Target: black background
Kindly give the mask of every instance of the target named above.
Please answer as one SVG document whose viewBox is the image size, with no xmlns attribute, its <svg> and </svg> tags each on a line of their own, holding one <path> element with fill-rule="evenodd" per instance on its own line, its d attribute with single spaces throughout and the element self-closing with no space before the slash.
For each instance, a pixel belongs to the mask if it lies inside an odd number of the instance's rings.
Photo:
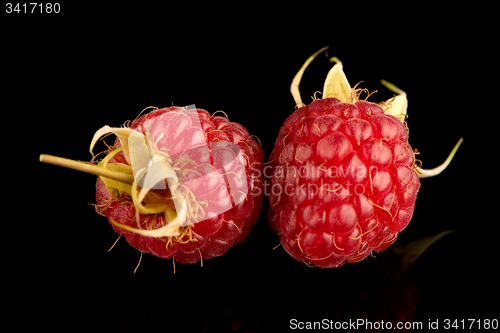
<svg viewBox="0 0 500 333">
<path fill-rule="evenodd" d="M 3 143 L 4 190 L 3 273 L 9 277 L 5 291 L 16 291 L 11 303 L 18 327 L 33 324 L 56 331 L 76 331 L 85 328 L 134 332 L 171 332 L 189 328 L 223 332 L 222 327 L 247 326 L 264 332 L 273 328 L 287 328 L 289 319 L 313 320 L 312 305 L 323 304 L 324 318 L 334 319 L 328 308 L 342 309 L 342 300 L 328 295 L 354 279 L 368 285 L 375 258 L 333 269 L 308 268 L 292 259 L 281 247 L 267 220 L 267 201 L 250 236 L 223 256 L 192 265 L 177 264 L 174 275 L 172 261 L 144 255 L 136 274 L 132 273 L 141 255 L 121 239 L 110 253 L 106 252 L 117 238 L 106 219 L 94 212 L 95 177 L 39 163 L 38 154 L 45 153 L 80 160 L 90 160 L 88 149 L 93 133 L 103 125 L 119 126 L 148 106 L 195 105 L 212 113 L 220 109 L 260 138 L 267 159 L 270 155 L 280 127 L 296 105 L 288 89 L 295 74 L 308 57 L 323 46 L 329 46 L 328 55 L 340 58 L 349 82 L 378 92 L 369 98 L 375 103 L 393 97 L 378 81 L 385 78 L 407 92 L 411 147 L 419 149 L 424 168 L 433 168 L 443 161 L 461 136 L 465 140 L 449 168 L 438 177 L 423 179 L 413 219 L 395 245 L 428 236 L 450 229 L 457 230 L 428 249 L 409 270 L 419 295 L 414 320 L 426 323 L 440 319 L 498 319 L 497 239 L 498 227 L 495 148 L 486 124 L 494 122 L 495 103 L 483 104 L 495 91 L 487 84 L 495 69 L 490 61 L 487 21 L 468 9 L 382 8 L 332 4 L 261 8 L 216 6 L 169 8 L 135 4 L 118 7 L 62 6 L 61 14 L 2 14 L 2 105 L 5 139 Z M 331 64 L 323 52 L 307 69 L 301 83 L 302 99 L 308 104 L 315 91 L 321 91 Z"/>
</svg>

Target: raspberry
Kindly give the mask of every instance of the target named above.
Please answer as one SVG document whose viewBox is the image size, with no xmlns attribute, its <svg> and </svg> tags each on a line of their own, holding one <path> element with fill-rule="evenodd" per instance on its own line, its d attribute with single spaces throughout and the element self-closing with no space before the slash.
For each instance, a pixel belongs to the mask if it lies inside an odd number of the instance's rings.
<svg viewBox="0 0 500 333">
<path fill-rule="evenodd" d="M 324 267 L 338 267 L 347 262 L 359 262 L 375 251 L 381 251 L 390 246 L 410 221 L 415 208 L 415 202 L 420 183 L 419 172 L 423 176 L 435 175 L 444 169 L 458 147 L 460 141 L 446 162 L 435 170 L 423 170 L 416 165 L 413 151 L 408 142 L 408 134 L 406 122 L 406 94 L 391 84 L 384 81 L 386 86 L 400 95 L 379 105 L 358 98 L 365 89 L 351 89 L 340 63 L 336 63 L 326 78 L 323 99 L 315 99 L 310 105 L 301 107 L 289 116 L 280 130 L 274 149 L 269 159 L 272 172 L 270 191 L 266 191 L 270 200 L 269 220 L 274 231 L 278 233 L 283 247 L 294 258 L 309 265 Z M 308 59 L 295 78 L 292 84 L 292 93 L 298 105 L 303 105 L 297 88 L 304 69 L 322 49 Z"/>
<path fill-rule="evenodd" d="M 68 162 L 78 169 L 99 175 L 96 185 L 96 212 L 108 218 L 115 232 L 124 236 L 130 245 L 142 252 L 183 263 L 192 263 L 222 255 L 232 246 L 243 241 L 258 218 L 263 197 L 262 184 L 262 170 L 263 150 L 242 125 L 229 121 L 227 117 L 215 116 L 202 109 L 189 109 L 178 107 L 156 109 L 135 120 L 129 127 L 119 128 L 104 127 L 97 131 L 91 143 L 91 150 L 98 139 L 104 134 L 113 133 L 117 135 L 115 142 L 97 166 L 73 161 Z M 64 165 L 52 159 L 64 159 L 42 155 L 41 160 L 50 163 Z"/>
</svg>

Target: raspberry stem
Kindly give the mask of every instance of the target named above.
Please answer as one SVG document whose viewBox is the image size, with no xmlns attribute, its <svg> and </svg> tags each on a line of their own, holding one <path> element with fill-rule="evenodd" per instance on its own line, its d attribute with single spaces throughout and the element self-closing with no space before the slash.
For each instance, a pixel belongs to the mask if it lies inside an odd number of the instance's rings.
<svg viewBox="0 0 500 333">
<path fill-rule="evenodd" d="M 100 176 L 112 179 L 123 183 L 132 185 L 134 182 L 134 176 L 129 174 L 124 173 L 110 170 L 99 166 L 82 162 L 51 155 L 41 154 L 40 157 L 40 162 L 59 166 Z"/>
</svg>

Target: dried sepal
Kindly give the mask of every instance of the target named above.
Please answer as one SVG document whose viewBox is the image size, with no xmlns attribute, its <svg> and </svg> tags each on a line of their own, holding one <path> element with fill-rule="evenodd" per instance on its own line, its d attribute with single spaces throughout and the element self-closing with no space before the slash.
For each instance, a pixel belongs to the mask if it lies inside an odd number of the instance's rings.
<svg viewBox="0 0 500 333">
<path fill-rule="evenodd" d="M 130 134 L 133 130 L 129 128 L 112 128 L 106 125 L 96 131 L 91 142 L 89 151 L 94 158 L 93 149 L 98 140 L 104 135 L 110 133 L 114 133 L 118 137 L 120 141 L 122 146 L 128 145 L 128 138 Z M 130 165 L 130 158 L 128 149 L 124 149 L 124 155 L 126 160 Z"/>
<path fill-rule="evenodd" d="M 138 186 L 136 182 L 133 183 L 130 190 L 133 203 L 135 210 L 135 216 L 137 224 L 137 228 L 111 221 L 116 226 L 131 232 L 145 236 L 152 237 L 159 237 L 178 236 L 181 226 L 187 218 L 187 202 L 183 195 L 179 192 L 175 193 L 175 189 L 178 181 L 175 171 L 169 166 L 168 162 L 161 160 L 156 160 L 156 163 L 152 163 L 148 168 L 144 177 L 141 181 L 143 186 L 138 192 Z M 139 214 L 165 214 L 165 219 L 169 223 L 162 227 L 152 230 L 140 229 L 140 218 Z M 173 194 L 171 199 L 175 208 L 175 213 L 167 201 L 155 200 L 155 194 L 150 190 L 167 190 L 165 182 L 166 180 L 169 188 Z M 148 202 L 147 207 L 143 205 L 143 201 Z"/>
<path fill-rule="evenodd" d="M 127 148 L 127 145 L 124 145 L 113 151 L 106 156 L 98 165 L 104 169 L 114 172 L 117 174 L 124 174 L 128 175 L 133 176 L 132 168 L 129 165 L 121 163 L 109 163 L 112 157 L 116 156 L 120 152 Z M 99 176 L 105 185 L 108 192 L 117 191 L 121 195 L 131 196 L 131 192 L 132 184 L 127 183 L 103 176 Z"/>
<path fill-rule="evenodd" d="M 175 219 L 169 224 L 173 223 L 177 225 L 177 230 L 187 217 L 186 213 L 180 213 L 184 210 L 187 211 L 185 200 L 181 193 L 177 194 L 176 189 L 178 185 L 178 179 L 175 170 L 170 166 L 168 162 L 155 155 L 148 168 L 146 174 L 143 180 L 142 179 L 143 186 L 139 192 L 134 191 L 133 200 L 136 211 L 136 221 L 139 222 L 139 213 L 143 212 L 147 214 L 158 213 L 158 209 L 162 212 L 166 213 L 170 209 L 166 203 L 162 206 L 158 207 L 155 209 L 147 208 L 142 205 L 142 201 L 146 198 L 146 196 L 152 189 L 163 190 L 167 189 L 166 181 L 171 192 L 173 201 L 177 215 Z M 165 233 L 170 229 L 164 228 Z M 179 198 L 181 198 L 182 203 L 179 203 Z M 165 234 L 162 236 L 173 236 Z M 167 221 L 169 216 L 166 215 Z"/>
<path fill-rule="evenodd" d="M 302 76 L 305 70 L 311 61 L 318 55 L 322 52 L 329 48 L 327 47 L 324 47 L 316 52 L 307 59 L 302 66 L 295 76 L 292 82 L 291 87 L 291 93 L 295 101 L 297 107 L 305 106 L 303 102 L 300 95 L 299 86 Z"/>
<path fill-rule="evenodd" d="M 112 224 L 127 231 L 129 231 L 143 236 L 152 237 L 158 237 L 177 236 L 181 233 L 179 231 L 180 227 L 180 223 L 176 223 L 175 220 L 168 224 L 162 227 L 156 229 L 150 230 L 134 228 L 130 226 L 119 223 L 115 221 L 110 217 L 109 219 Z"/>
<path fill-rule="evenodd" d="M 133 171 L 134 176 L 137 182 L 141 181 L 144 182 L 145 173 L 150 171 L 149 166 L 152 162 L 157 153 L 156 147 L 152 143 L 152 142 L 148 137 L 143 134 L 136 131 L 132 131 L 127 139 L 129 149 L 128 150 L 129 159 L 127 160 L 131 166 Z M 141 184 L 141 187 L 147 187 L 149 185 Z M 151 184 L 149 186 L 153 186 L 156 184 Z M 151 180 L 151 177 L 147 178 Z"/>
<path fill-rule="evenodd" d="M 131 187 L 131 196 L 134 207 L 136 211 L 136 220 L 139 221 L 139 214 L 153 214 L 164 213 L 169 208 L 166 202 L 161 202 L 161 200 L 157 200 L 154 196 L 153 192 L 144 192 L 140 200 L 139 197 L 139 192 L 145 189 L 138 190 L 137 183 L 133 182 L 135 183 Z M 143 205 L 143 202 L 147 202 L 147 207 Z"/>
<path fill-rule="evenodd" d="M 177 236 L 180 234 L 181 224 L 181 220 L 185 220 L 187 216 L 187 201 L 183 198 L 178 198 L 181 200 L 177 200 L 179 205 L 176 204 L 176 207 L 177 212 L 176 217 L 172 219 L 173 213 L 170 211 L 165 212 L 166 221 L 169 221 L 169 223 L 159 228 L 151 230 L 136 228 L 126 225 L 118 223 L 111 218 L 110 219 L 111 223 L 116 226 L 123 229 L 143 236 L 152 237 L 162 237 Z M 178 205 L 180 209 L 177 209 Z M 138 226 L 140 227 L 139 221 Z"/>
<path fill-rule="evenodd" d="M 390 99 L 382 106 L 385 112 L 392 115 L 396 117 L 403 122 L 406 117 L 408 104 L 406 93 L 393 84 L 384 80 L 381 80 L 381 83 L 386 87 L 393 92 L 398 94 L 398 95 Z"/>
<path fill-rule="evenodd" d="M 179 235 L 179 229 L 185 224 L 188 215 L 187 202 L 185 195 L 178 191 L 179 185 L 179 180 L 176 172 L 172 165 L 172 162 L 167 152 L 157 148 L 151 135 L 145 135 L 136 131 L 131 131 L 126 139 L 128 150 L 128 160 L 134 175 L 135 181 L 131 188 L 132 190 L 131 196 L 135 210 L 135 216 L 138 228 L 134 228 L 129 226 L 122 226 L 127 230 L 144 236 L 155 237 L 160 237 L 175 236 Z M 140 221 L 139 214 L 165 214 L 165 221 L 169 221 L 167 225 L 153 230 L 145 230 L 140 228 Z M 163 200 L 155 200 L 155 192 L 152 190 L 168 192 L 171 195 Z M 142 204 L 145 200 L 147 203 L 147 207 Z"/>
<path fill-rule="evenodd" d="M 431 169 L 423 169 L 418 166 L 416 166 L 416 168 L 419 178 L 425 178 L 434 176 L 438 175 L 443 171 L 446 169 L 446 168 L 450 163 L 460 146 L 463 140 L 461 137 L 445 161 L 439 166 L 435 168 Z"/>
<path fill-rule="evenodd" d="M 347 102 L 350 100 L 351 96 L 352 89 L 343 70 L 342 64 L 338 58 L 334 57 L 329 60 L 336 62 L 336 63 L 329 72 L 326 79 L 324 83 L 323 98 L 327 98 L 332 97 L 336 98 L 343 102 Z"/>
<path fill-rule="evenodd" d="M 323 98 L 328 98 L 333 97 L 338 99 L 343 102 L 351 101 L 353 92 L 353 90 L 350 85 L 344 72 L 342 64 L 338 58 L 333 57 L 329 60 L 336 63 L 329 72 L 324 84 L 323 94 Z M 329 48 L 325 47 L 316 52 L 307 59 L 295 76 L 291 85 L 291 93 L 295 101 L 297 108 L 305 105 L 302 101 L 299 89 L 299 85 L 304 72 L 307 67 L 317 55 Z"/>
<path fill-rule="evenodd" d="M 98 167 L 108 173 L 123 174 L 134 177 L 126 183 L 122 183 L 118 180 L 109 178 L 99 174 L 109 192 L 116 191 L 121 195 L 131 196 L 136 216 L 137 228 L 111 221 L 115 225 L 121 228 L 144 236 L 157 237 L 178 236 L 181 226 L 185 225 L 188 217 L 188 205 L 187 200 L 183 193 L 176 191 L 179 186 L 179 181 L 176 172 L 171 164 L 170 158 L 166 152 L 158 150 L 152 139 L 139 132 L 135 131 L 130 128 L 114 128 L 105 126 L 96 131 L 90 145 L 90 152 L 94 156 L 92 150 L 99 139 L 104 135 L 111 133 L 115 134 L 119 139 L 121 146 L 108 154 L 100 163 Z M 139 214 L 165 214 L 166 225 L 156 229 L 150 230 L 141 229 Z M 111 158 L 122 151 L 128 164 L 110 163 Z M 167 200 L 160 200 L 152 190 L 170 191 L 171 195 Z M 167 201 L 172 202 L 175 209 Z M 146 206 L 142 203 L 146 201 Z"/>
</svg>

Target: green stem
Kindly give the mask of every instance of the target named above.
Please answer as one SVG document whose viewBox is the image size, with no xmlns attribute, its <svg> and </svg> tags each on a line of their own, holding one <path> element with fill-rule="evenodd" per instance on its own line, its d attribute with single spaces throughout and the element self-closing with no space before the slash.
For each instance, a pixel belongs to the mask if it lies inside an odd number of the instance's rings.
<svg viewBox="0 0 500 333">
<path fill-rule="evenodd" d="M 134 182 L 134 176 L 129 174 L 114 171 L 95 165 L 73 160 L 46 154 L 42 154 L 40 157 L 40 162 L 59 166 L 80 171 L 112 179 L 121 182 L 132 185 Z"/>
</svg>

